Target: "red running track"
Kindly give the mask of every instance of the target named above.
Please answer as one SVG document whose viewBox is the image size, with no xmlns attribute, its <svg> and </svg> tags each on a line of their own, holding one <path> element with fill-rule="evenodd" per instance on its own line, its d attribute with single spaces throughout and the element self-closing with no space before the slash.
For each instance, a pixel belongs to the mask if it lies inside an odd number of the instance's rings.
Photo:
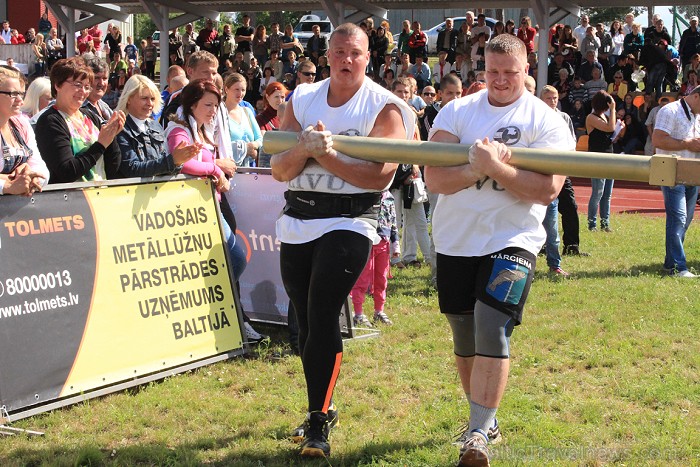
<svg viewBox="0 0 700 467">
<path fill-rule="evenodd" d="M 663 197 L 660 187 L 654 187 L 637 182 L 615 181 L 611 201 L 611 211 L 614 213 L 638 213 L 651 216 L 665 216 Z M 572 178 L 572 182 L 574 187 L 579 213 L 587 214 L 588 203 L 591 193 L 591 188 L 590 179 L 576 178 Z"/>
</svg>

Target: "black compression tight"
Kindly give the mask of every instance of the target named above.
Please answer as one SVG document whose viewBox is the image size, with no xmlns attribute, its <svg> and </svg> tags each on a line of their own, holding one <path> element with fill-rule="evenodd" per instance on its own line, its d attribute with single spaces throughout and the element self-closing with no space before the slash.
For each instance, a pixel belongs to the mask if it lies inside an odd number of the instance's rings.
<svg viewBox="0 0 700 467">
<path fill-rule="evenodd" d="M 281 272 L 286 291 L 296 311 L 299 328 L 299 347 L 307 386 L 309 411 L 327 411 L 340 367 L 343 347 L 339 324 L 339 316 L 346 299 L 366 264 L 372 245 L 368 238 L 352 231 L 340 230 L 327 233 L 315 240 L 302 244 L 282 243 L 280 250 Z"/>
</svg>

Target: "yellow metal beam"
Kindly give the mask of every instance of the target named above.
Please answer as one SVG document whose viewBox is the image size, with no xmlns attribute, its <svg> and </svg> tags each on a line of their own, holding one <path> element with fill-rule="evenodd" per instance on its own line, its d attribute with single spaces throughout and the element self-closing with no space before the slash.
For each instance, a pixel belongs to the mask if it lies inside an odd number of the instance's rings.
<svg viewBox="0 0 700 467">
<path fill-rule="evenodd" d="M 691 185 L 700 185 L 700 161 L 681 159 L 667 155 L 644 156 L 545 149 L 516 148 L 511 148 L 512 156 L 510 163 L 516 167 L 546 174 L 559 174 L 577 177 L 606 178 L 643 182 L 660 186 L 672 186 L 678 183 L 685 183 Z M 352 157 L 378 162 L 407 163 L 434 166 L 452 166 L 468 163 L 468 146 L 457 144 L 333 135 L 333 147 L 338 151 Z M 279 153 L 291 148 L 298 142 L 298 134 L 291 132 L 267 131 L 264 136 L 263 146 L 268 153 Z"/>
</svg>

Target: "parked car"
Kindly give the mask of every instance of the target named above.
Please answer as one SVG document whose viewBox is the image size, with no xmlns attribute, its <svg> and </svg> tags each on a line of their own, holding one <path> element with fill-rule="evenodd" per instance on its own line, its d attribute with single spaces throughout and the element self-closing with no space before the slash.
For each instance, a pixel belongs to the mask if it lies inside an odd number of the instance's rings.
<svg viewBox="0 0 700 467">
<path fill-rule="evenodd" d="M 445 21 L 435 26 L 428 30 L 424 30 L 427 37 L 427 48 L 429 54 L 437 54 L 437 35 L 445 29 Z M 463 17 L 453 17 L 453 27 L 456 31 L 460 29 L 466 18 L 462 16 Z M 489 17 L 486 17 L 485 24 L 493 30 L 497 21 L 497 20 Z"/>
<path fill-rule="evenodd" d="M 153 43 L 156 47 L 158 51 L 159 54 L 160 52 L 159 41 L 160 35 L 160 31 L 155 31 L 152 35 Z"/>
<path fill-rule="evenodd" d="M 306 48 L 309 39 L 313 36 L 312 27 L 317 24 L 320 28 L 320 34 L 330 40 L 330 36 L 334 29 L 334 28 L 329 18 L 323 20 L 316 15 L 304 15 L 297 24 L 293 30 L 294 34 L 298 39 L 304 48 Z"/>
</svg>

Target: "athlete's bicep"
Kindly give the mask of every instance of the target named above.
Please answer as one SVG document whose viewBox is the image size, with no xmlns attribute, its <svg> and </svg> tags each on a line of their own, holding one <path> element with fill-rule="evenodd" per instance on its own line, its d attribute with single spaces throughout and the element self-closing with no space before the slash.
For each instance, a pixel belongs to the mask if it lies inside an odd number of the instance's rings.
<svg viewBox="0 0 700 467">
<path fill-rule="evenodd" d="M 280 125 L 280 130 L 285 131 L 298 132 L 302 130 L 300 123 L 297 120 L 294 114 L 293 104 L 291 98 L 289 101 L 281 104 L 280 109 L 278 109 L 278 113 L 282 113 L 282 119 Z"/>
<path fill-rule="evenodd" d="M 437 130 L 429 137 L 430 141 L 435 142 L 448 143 L 452 143 L 456 144 L 460 142 L 460 139 L 455 135 L 447 131 L 443 130 Z"/>
<path fill-rule="evenodd" d="M 406 139 L 406 131 L 401 111 L 396 104 L 387 104 L 380 112 L 371 131 L 368 136 L 373 137 L 387 138 Z"/>
</svg>

